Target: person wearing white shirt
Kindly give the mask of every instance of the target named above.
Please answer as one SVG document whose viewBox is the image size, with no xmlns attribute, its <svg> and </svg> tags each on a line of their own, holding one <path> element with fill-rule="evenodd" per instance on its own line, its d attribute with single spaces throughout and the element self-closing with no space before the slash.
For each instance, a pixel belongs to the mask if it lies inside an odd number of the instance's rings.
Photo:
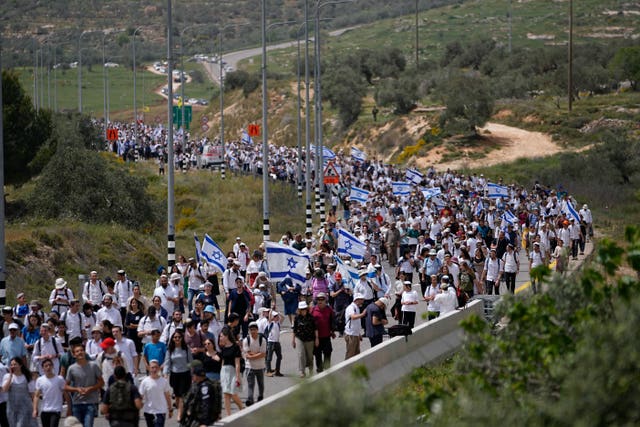
<svg viewBox="0 0 640 427">
<path fill-rule="evenodd" d="M 185 329 L 182 320 L 182 313 L 178 310 L 173 310 L 171 321 L 167 322 L 167 324 L 163 330 L 161 336 L 160 341 L 168 345 L 169 345 L 169 341 L 173 335 L 174 332 L 179 329 Z"/>
<path fill-rule="evenodd" d="M 145 344 L 151 341 L 151 334 L 153 330 L 163 331 L 166 325 L 166 320 L 156 312 L 155 306 L 152 306 L 147 309 L 147 315 L 141 318 L 138 325 L 138 336 L 142 338 L 142 343 Z"/>
<path fill-rule="evenodd" d="M 138 354 L 136 351 L 134 342 L 130 339 L 123 336 L 122 333 L 122 329 L 119 325 L 112 328 L 112 333 L 114 337 L 116 350 L 119 351 L 122 356 L 128 372 L 132 372 L 134 375 L 138 375 Z"/>
<path fill-rule="evenodd" d="M 143 408 L 143 412 L 147 425 L 158 426 L 163 426 L 167 416 L 171 417 L 173 412 L 173 407 L 171 403 L 171 388 L 167 379 L 160 375 L 161 369 L 159 361 L 154 359 L 149 362 L 149 375 L 142 380 L 139 387 L 139 391 L 142 397 L 144 403 Z"/>
<path fill-rule="evenodd" d="M 428 320 L 436 319 L 439 315 L 440 310 L 439 306 L 435 303 L 435 297 L 439 292 L 438 277 L 435 273 L 430 276 L 430 286 L 428 286 L 423 296 L 425 301 L 428 303 L 427 310 Z"/>
<path fill-rule="evenodd" d="M 519 264 L 518 253 L 514 251 L 514 246 L 511 242 L 507 246 L 507 250 L 504 254 L 502 260 L 504 267 L 505 284 L 507 288 L 512 294 L 515 293 L 516 276 L 519 270 Z"/>
<path fill-rule="evenodd" d="M 44 375 L 44 370 L 41 363 L 45 360 L 51 360 L 54 365 L 54 372 L 59 372 L 60 364 L 60 357 L 65 352 L 59 340 L 51 335 L 51 326 L 47 323 L 45 323 L 40 326 L 40 333 L 41 337 L 34 343 L 34 346 L 32 358 L 33 364 L 37 369 L 40 375 Z"/>
<path fill-rule="evenodd" d="M 364 302 L 364 295 L 355 293 L 353 302 L 345 309 L 345 328 L 344 335 L 346 343 L 346 351 L 345 360 L 350 358 L 360 353 L 360 346 L 362 326 L 360 320 L 366 316 L 366 308 L 360 312 L 361 308 Z"/>
<path fill-rule="evenodd" d="M 133 296 L 133 284 L 126 276 L 126 271 L 121 269 L 117 271 L 117 280 L 114 288 L 117 299 L 119 302 L 121 316 L 123 320 L 123 322 L 126 317 L 126 311 L 128 302 L 130 297 Z"/>
<path fill-rule="evenodd" d="M 178 293 L 176 292 L 175 287 L 169 284 L 168 278 L 165 277 L 161 278 L 160 287 L 156 288 L 153 295 L 154 297 L 156 296 L 160 297 L 161 301 L 161 306 L 169 313 L 173 313 L 174 309 L 176 305 L 179 301 Z M 174 274 L 179 276 L 179 273 L 173 273 L 171 277 L 174 277 Z"/>
<path fill-rule="evenodd" d="M 68 399 L 68 395 L 64 393 L 65 381 L 61 376 L 56 374 L 54 370 L 54 362 L 50 359 L 46 359 L 41 363 L 44 373 L 35 381 L 35 389 L 33 401 L 33 419 L 37 418 L 38 407 L 40 406 L 40 413 L 42 426 L 47 427 L 58 426 L 63 406 L 63 397 L 67 400 L 67 404 L 72 405 Z"/>
<path fill-rule="evenodd" d="M 409 281 L 404 281 L 404 291 L 402 294 L 401 302 L 402 308 L 401 307 L 402 315 L 402 324 L 410 326 L 410 328 L 413 328 L 415 324 L 415 319 L 417 308 L 419 301 L 419 296 L 417 292 L 412 289 L 412 283 Z"/>
<path fill-rule="evenodd" d="M 71 290 L 67 288 L 67 282 L 62 278 L 57 278 L 55 284 L 55 289 L 51 293 L 49 299 L 49 303 L 51 304 L 52 310 L 57 312 L 59 315 L 63 315 L 68 309 L 69 301 L 74 298 L 74 294 Z"/>
<path fill-rule="evenodd" d="M 504 268 L 504 264 L 497 257 L 495 248 L 490 249 L 490 256 L 486 259 L 482 277 L 485 283 L 485 287 L 487 294 L 491 295 L 495 291 L 495 295 L 499 295 L 499 289 L 500 281 Z"/>
<path fill-rule="evenodd" d="M 455 292 L 450 292 L 448 280 L 445 281 L 443 277 L 443 280 L 440 286 L 441 292 L 436 295 L 434 299 L 434 303 L 437 304 L 440 310 L 440 315 L 444 315 L 456 310 L 457 298 Z"/>
<path fill-rule="evenodd" d="M 539 242 L 535 242 L 533 246 L 533 251 L 529 255 L 529 271 L 539 266 L 546 264 L 546 259 L 544 254 L 541 250 Z M 530 279 L 532 290 L 534 294 L 538 292 L 538 281 L 534 275 L 530 275 Z"/>
<path fill-rule="evenodd" d="M 373 288 L 369 283 L 367 278 L 367 274 L 368 274 L 366 270 L 359 270 L 359 279 L 356 283 L 353 290 L 354 294 L 361 294 L 364 299 L 364 307 L 368 306 L 368 305 L 374 301 L 375 296 Z"/>
<path fill-rule="evenodd" d="M 67 332 L 69 335 L 69 340 L 78 337 L 85 339 L 87 336 L 84 326 L 83 315 L 80 311 L 80 303 L 76 298 L 69 301 L 69 309 L 65 313 L 61 315 L 60 320 L 66 326 Z"/>
<path fill-rule="evenodd" d="M 103 307 L 98 310 L 96 314 L 98 324 L 105 320 L 109 320 L 113 325 L 118 325 L 122 327 L 123 324 L 119 309 L 115 308 L 113 305 L 113 297 L 109 294 L 105 294 L 102 299 Z"/>
<path fill-rule="evenodd" d="M 231 290 L 236 289 L 235 283 L 237 278 L 242 276 L 239 269 L 241 265 L 237 260 L 230 261 L 232 264 L 230 268 L 227 268 L 223 274 L 223 286 L 227 299 Z"/>
<path fill-rule="evenodd" d="M 282 352 L 280 340 L 281 325 L 280 324 L 280 317 L 278 312 L 273 311 L 271 314 L 271 319 L 269 322 L 264 334 L 267 339 L 267 353 L 265 362 L 266 364 L 266 375 L 270 377 L 274 376 L 278 377 L 282 377 L 283 375 L 280 371 L 282 359 Z M 271 371 L 271 362 L 275 352 L 276 358 L 275 371 Z"/>
</svg>

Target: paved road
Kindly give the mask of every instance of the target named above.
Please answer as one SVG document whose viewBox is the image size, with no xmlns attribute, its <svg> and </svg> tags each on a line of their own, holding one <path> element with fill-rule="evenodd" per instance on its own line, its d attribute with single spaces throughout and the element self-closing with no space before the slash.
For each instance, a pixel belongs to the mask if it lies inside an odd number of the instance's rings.
<svg viewBox="0 0 640 427">
<path fill-rule="evenodd" d="M 260 47 L 231 52 L 230 52 L 223 55 L 223 60 L 234 69 L 237 69 L 238 63 L 245 59 L 260 55 L 262 54 L 262 48 Z M 205 62 L 203 64 L 205 69 L 213 81 L 218 84 L 220 80 L 219 65 L 218 63 L 211 63 Z M 297 45 L 297 41 L 291 41 L 268 46 L 266 51 L 270 51 L 289 48 Z M 333 37 L 341 35 L 348 31 L 358 27 L 359 26 L 346 27 L 348 28 L 339 29 L 329 32 L 329 35 Z"/>
<path fill-rule="evenodd" d="M 273 395 L 290 387 L 302 381 L 298 376 L 297 359 L 295 351 L 291 345 L 291 326 L 286 318 L 283 323 L 281 338 L 283 352 L 282 373 L 286 376 L 282 377 L 265 377 L 265 397 Z M 520 270 L 516 280 L 516 293 L 525 292 L 529 292 L 530 282 L 529 284 L 528 263 L 522 261 Z M 332 341 L 333 348 L 332 361 L 335 364 L 344 360 L 345 352 L 345 342 L 342 338 L 337 338 Z M 578 261 L 571 261 L 569 268 L 574 269 L 581 265 L 585 257 L 589 255 L 593 249 L 592 243 L 587 243 L 586 255 L 580 255 Z M 426 312 L 426 303 L 422 302 L 419 306 L 416 318 L 416 325 L 424 323 L 421 314 Z M 96 427 L 107 427 L 107 422 L 102 416 L 96 420 Z M 364 351 L 370 348 L 368 340 L 364 339 L 361 346 L 361 350 Z M 178 425 L 175 419 L 167 421 L 167 426 L 174 427 Z M 241 395 L 242 401 L 246 400 L 246 381 L 243 383 L 245 386 Z M 385 262 L 382 263 L 386 271 L 392 271 L 389 265 Z M 501 286 L 501 294 L 506 293 L 506 289 L 503 283 Z M 420 293 L 420 284 L 414 284 L 414 288 Z M 277 300 L 278 308 L 282 306 L 282 300 Z M 391 317 L 389 327 L 396 322 Z M 237 407 L 233 406 L 233 412 L 237 411 Z M 520 258 L 524 259 L 524 253 L 522 253 Z"/>
</svg>

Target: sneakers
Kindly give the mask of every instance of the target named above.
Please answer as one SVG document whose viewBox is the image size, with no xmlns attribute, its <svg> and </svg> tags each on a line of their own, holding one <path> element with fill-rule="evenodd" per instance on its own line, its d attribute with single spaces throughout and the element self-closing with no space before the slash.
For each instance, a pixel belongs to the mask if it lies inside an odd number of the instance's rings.
<svg viewBox="0 0 640 427">
<path fill-rule="evenodd" d="M 274 375 L 273 373 L 271 374 L 277 377 L 284 377 L 284 376 L 281 372 L 277 371 L 277 373 L 276 371 Z"/>
<path fill-rule="evenodd" d="M 268 377 L 272 377 L 274 376 L 274 372 L 272 371 L 268 371 L 264 374 Z"/>
<path fill-rule="evenodd" d="M 253 400 L 247 400 L 246 399 L 245 404 L 248 408 L 249 406 L 253 405 L 254 401 L 253 403 Z"/>
</svg>

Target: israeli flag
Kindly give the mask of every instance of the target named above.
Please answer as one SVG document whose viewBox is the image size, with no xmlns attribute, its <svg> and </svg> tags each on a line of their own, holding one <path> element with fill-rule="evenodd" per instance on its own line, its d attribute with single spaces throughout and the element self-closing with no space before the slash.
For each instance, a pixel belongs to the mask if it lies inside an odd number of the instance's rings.
<svg viewBox="0 0 640 427">
<path fill-rule="evenodd" d="M 407 169 L 406 174 L 406 179 L 411 182 L 418 185 L 423 181 L 424 175 L 418 171 L 414 169 Z"/>
<path fill-rule="evenodd" d="M 431 201 L 435 204 L 437 209 L 444 209 L 446 206 L 446 204 L 444 200 L 438 195 L 431 198 Z"/>
<path fill-rule="evenodd" d="M 484 209 L 483 203 L 481 199 L 478 199 L 475 209 L 474 215 L 476 216 L 480 216 L 481 213 Z"/>
<path fill-rule="evenodd" d="M 200 253 L 203 258 L 211 265 L 221 272 L 225 271 L 227 264 L 227 258 L 225 254 L 211 237 L 207 234 L 205 234 L 204 241 Z"/>
<path fill-rule="evenodd" d="M 397 196 L 401 196 L 410 195 L 411 193 L 411 185 L 410 183 L 402 182 L 392 182 L 392 190 L 393 194 Z"/>
<path fill-rule="evenodd" d="M 367 157 L 365 153 L 362 151 L 352 146 L 351 150 L 351 154 L 352 160 L 361 162 L 365 162 Z"/>
<path fill-rule="evenodd" d="M 363 260 L 366 248 L 366 245 L 355 236 L 347 231 L 343 229 L 338 229 L 338 243 L 337 254 L 345 256 L 350 256 L 354 260 L 360 262 Z"/>
<path fill-rule="evenodd" d="M 362 204 L 366 204 L 368 200 L 369 196 L 369 191 L 359 188 L 352 186 L 351 185 L 350 200 L 352 201 L 356 201 L 361 203 Z"/>
<path fill-rule="evenodd" d="M 266 253 L 266 257 L 270 273 L 271 279 L 277 282 L 283 280 L 288 277 L 293 281 L 301 284 L 305 282 L 306 278 L 306 274 L 310 260 L 308 256 L 303 254 L 299 251 L 291 247 L 272 242 L 264 242 Z"/>
<path fill-rule="evenodd" d="M 498 198 L 502 197 L 507 198 L 509 197 L 509 190 L 507 187 L 498 185 L 499 184 L 491 183 L 487 183 L 486 188 L 485 188 L 487 192 L 487 197 L 492 198 Z"/>
<path fill-rule="evenodd" d="M 518 221 L 517 217 L 510 211 L 508 210 L 503 212 L 503 216 L 502 214 L 501 219 L 511 225 L 515 225 Z"/>
<path fill-rule="evenodd" d="M 340 257 L 334 256 L 336 263 L 337 269 L 341 274 L 345 282 L 347 287 L 354 289 L 355 286 L 359 279 L 358 271 L 355 267 L 345 264 Z"/>
<path fill-rule="evenodd" d="M 440 195 L 442 192 L 440 187 L 435 187 L 433 188 L 429 188 L 421 190 L 423 194 L 423 196 L 427 199 Z"/>
<path fill-rule="evenodd" d="M 579 214 L 575 209 L 571 203 L 571 202 L 567 201 L 563 201 L 563 204 L 562 211 L 569 219 L 573 218 L 574 219 L 576 224 L 580 224 L 580 218 Z"/>
<path fill-rule="evenodd" d="M 332 150 L 325 146 L 322 147 L 323 151 L 322 153 L 323 159 L 323 164 L 327 161 L 336 159 L 336 155 Z M 311 151 L 315 154 L 316 150 L 316 146 L 312 143 L 310 146 Z"/>
<path fill-rule="evenodd" d="M 201 262 L 200 258 L 201 248 L 200 242 L 196 234 L 194 233 L 195 252 L 197 264 L 200 265 Z"/>
<path fill-rule="evenodd" d="M 244 130 L 242 131 L 241 142 L 246 144 L 253 145 L 254 143 L 251 136 L 248 134 L 246 130 Z"/>
</svg>

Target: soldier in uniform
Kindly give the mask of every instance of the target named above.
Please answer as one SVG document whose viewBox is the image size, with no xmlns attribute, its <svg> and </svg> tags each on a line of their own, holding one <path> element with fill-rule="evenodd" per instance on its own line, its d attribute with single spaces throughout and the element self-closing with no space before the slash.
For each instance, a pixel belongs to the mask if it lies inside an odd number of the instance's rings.
<svg viewBox="0 0 640 427">
<path fill-rule="evenodd" d="M 181 426 L 188 427 L 205 427 L 213 424 L 220 418 L 222 403 L 222 394 L 219 382 L 208 380 L 202 363 L 195 360 L 192 364 L 192 373 L 193 383 L 185 399 L 183 413 L 181 417 Z"/>
</svg>

